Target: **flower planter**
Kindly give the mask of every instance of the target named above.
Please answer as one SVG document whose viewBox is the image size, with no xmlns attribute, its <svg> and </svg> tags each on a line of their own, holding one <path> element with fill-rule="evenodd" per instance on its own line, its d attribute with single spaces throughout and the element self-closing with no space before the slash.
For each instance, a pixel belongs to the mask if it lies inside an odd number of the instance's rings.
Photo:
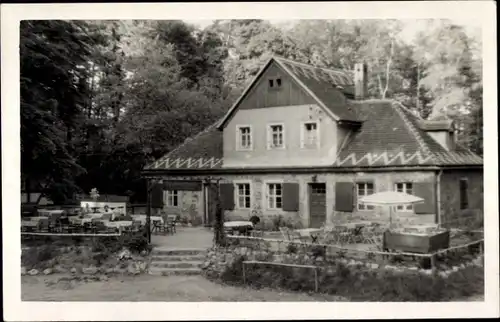
<svg viewBox="0 0 500 322">
<path fill-rule="evenodd" d="M 450 240 L 449 231 L 440 232 L 435 234 L 420 234 L 396 232 L 386 231 L 384 234 L 384 249 L 395 250 L 404 252 L 421 253 L 430 253 L 440 249 L 447 248 L 449 247 Z"/>
</svg>

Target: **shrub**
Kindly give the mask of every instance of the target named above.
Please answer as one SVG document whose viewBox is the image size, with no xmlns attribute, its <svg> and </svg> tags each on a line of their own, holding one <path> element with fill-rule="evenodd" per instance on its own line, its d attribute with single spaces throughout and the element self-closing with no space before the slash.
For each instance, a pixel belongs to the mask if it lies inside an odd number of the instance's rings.
<svg viewBox="0 0 500 322">
<path fill-rule="evenodd" d="M 320 293 L 327 293 L 346 297 L 353 301 L 447 301 L 466 297 L 484 292 L 484 270 L 480 267 L 469 267 L 453 273 L 446 278 L 436 275 L 423 275 L 417 272 L 395 272 L 387 270 L 369 270 L 363 267 L 348 266 L 338 262 L 328 270 L 323 269 L 319 270 Z M 309 269 L 284 267 L 278 266 L 256 265 L 246 270 L 246 281 L 249 285 L 259 288 L 263 286 L 300 291 L 314 290 L 314 276 Z M 240 257 L 221 274 L 221 280 L 233 284 L 242 281 L 242 262 L 245 257 Z"/>
<path fill-rule="evenodd" d="M 298 249 L 296 245 L 291 243 L 290 242 L 287 246 L 287 253 L 292 254 L 296 254 Z"/>
<path fill-rule="evenodd" d="M 324 258 L 326 254 L 326 248 L 322 246 L 313 246 L 311 249 L 311 256 L 315 258 L 319 257 L 323 257 Z"/>
<path fill-rule="evenodd" d="M 281 215 L 277 215 L 272 218 L 273 226 L 273 231 L 279 231 L 279 228 L 284 226 L 283 216 Z"/>
<path fill-rule="evenodd" d="M 50 244 L 44 245 L 27 249 L 22 251 L 21 258 L 21 262 L 22 266 L 30 267 L 43 267 L 44 263 L 53 259 L 59 254 L 57 248 Z"/>
</svg>

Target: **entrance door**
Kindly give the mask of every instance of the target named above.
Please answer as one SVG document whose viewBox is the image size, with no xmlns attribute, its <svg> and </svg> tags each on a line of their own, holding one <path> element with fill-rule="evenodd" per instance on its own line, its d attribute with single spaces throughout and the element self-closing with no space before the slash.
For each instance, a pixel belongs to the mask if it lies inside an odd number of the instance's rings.
<svg viewBox="0 0 500 322">
<path fill-rule="evenodd" d="M 204 225 L 212 227 L 214 225 L 216 209 L 216 200 L 218 191 L 216 183 L 211 183 L 207 184 L 204 184 L 204 210 Z"/>
<path fill-rule="evenodd" d="M 310 208 L 309 206 L 310 214 L 310 228 L 319 228 L 325 223 L 326 219 L 326 183 L 311 183 L 309 186 L 309 200 Z"/>
</svg>

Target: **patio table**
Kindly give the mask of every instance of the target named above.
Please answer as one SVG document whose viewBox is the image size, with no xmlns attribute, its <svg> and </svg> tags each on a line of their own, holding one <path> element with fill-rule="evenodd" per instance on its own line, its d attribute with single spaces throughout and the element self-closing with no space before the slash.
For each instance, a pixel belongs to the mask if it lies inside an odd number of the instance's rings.
<svg viewBox="0 0 500 322">
<path fill-rule="evenodd" d="M 254 228 L 253 223 L 249 221 L 230 221 L 228 222 L 224 222 L 223 227 L 227 230 L 234 234 L 235 231 L 246 233 L 247 233 Z"/>
<path fill-rule="evenodd" d="M 133 222 L 131 221 L 117 221 L 113 222 L 109 221 L 103 221 L 105 226 L 109 228 L 115 228 L 126 227 L 131 226 Z"/>
<path fill-rule="evenodd" d="M 295 230 L 301 237 L 309 237 L 311 238 L 313 243 L 316 243 L 319 236 L 322 231 L 322 229 L 318 228 L 307 228 L 303 229 L 299 229 Z"/>
<path fill-rule="evenodd" d="M 77 216 L 68 217 L 70 223 L 77 225 L 82 225 L 82 226 L 86 223 L 91 223 L 93 218 L 89 217 L 79 218 Z"/>
<path fill-rule="evenodd" d="M 43 209 L 39 209 L 38 212 L 39 215 L 45 217 L 50 217 L 54 215 L 61 215 L 65 214 L 65 211 L 63 210 L 53 210 Z"/>
<path fill-rule="evenodd" d="M 135 215 L 131 215 L 134 220 L 140 221 L 142 225 L 145 225 L 147 220 L 147 216 L 142 214 L 136 214 L 138 215 L 133 214 Z M 151 223 L 152 226 L 154 221 L 158 222 L 163 223 L 163 217 L 159 216 L 152 216 L 150 217 Z"/>
<path fill-rule="evenodd" d="M 29 221 L 38 222 L 40 220 L 44 219 L 48 219 L 48 217 L 46 216 L 37 216 L 33 217 L 28 217 L 23 221 Z"/>
<path fill-rule="evenodd" d="M 21 226 L 24 227 L 28 227 L 30 228 L 37 227 L 38 223 L 38 221 L 30 221 L 22 220 L 21 222 Z"/>
</svg>

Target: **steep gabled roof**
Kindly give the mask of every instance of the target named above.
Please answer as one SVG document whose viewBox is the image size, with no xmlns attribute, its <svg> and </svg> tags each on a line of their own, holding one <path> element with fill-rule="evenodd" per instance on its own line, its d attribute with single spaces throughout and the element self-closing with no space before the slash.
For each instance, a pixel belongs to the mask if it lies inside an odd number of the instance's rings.
<svg viewBox="0 0 500 322">
<path fill-rule="evenodd" d="M 273 62 L 277 63 L 287 74 L 292 77 L 303 90 L 316 100 L 319 105 L 335 120 L 358 122 L 355 113 L 347 108 L 345 103 L 346 97 L 352 97 L 354 94 L 354 83 L 351 76 L 346 71 L 322 68 L 289 60 L 278 56 L 273 56 L 268 60 L 242 94 L 229 110 L 218 125 L 221 130 L 234 113 L 240 104 L 267 69 Z"/>
<path fill-rule="evenodd" d="M 193 137 L 188 139 L 176 148 L 157 160 L 145 167 L 145 169 L 157 169 L 180 168 L 206 169 L 209 168 L 219 168 L 222 166 L 223 148 L 223 144 L 222 131 L 219 131 L 216 126 L 220 121 L 218 121 Z"/>
<path fill-rule="evenodd" d="M 389 100 L 369 100 L 365 101 L 349 101 L 349 103 L 357 113 L 358 117 L 364 121 L 358 131 L 354 132 L 340 150 L 334 167 L 365 167 L 388 166 L 439 166 L 462 165 L 483 165 L 482 158 L 463 147 L 459 147 L 453 151 L 447 151 L 423 130 L 419 126 L 420 119 L 398 102 Z"/>
<path fill-rule="evenodd" d="M 341 147 L 336 161 L 332 164 L 332 168 L 348 168 L 397 166 L 474 166 L 483 164 L 482 158 L 470 151 L 458 145 L 454 151 L 447 151 L 428 134 L 419 127 L 420 118 L 416 116 L 398 102 L 389 100 L 377 100 L 355 101 L 348 100 L 347 103 L 358 119 L 362 120 L 362 124 L 358 130 L 349 135 L 346 141 Z M 213 125 L 152 164 L 147 169 L 159 170 L 176 169 L 212 169 L 222 168 L 223 161 L 222 132 Z"/>
</svg>

